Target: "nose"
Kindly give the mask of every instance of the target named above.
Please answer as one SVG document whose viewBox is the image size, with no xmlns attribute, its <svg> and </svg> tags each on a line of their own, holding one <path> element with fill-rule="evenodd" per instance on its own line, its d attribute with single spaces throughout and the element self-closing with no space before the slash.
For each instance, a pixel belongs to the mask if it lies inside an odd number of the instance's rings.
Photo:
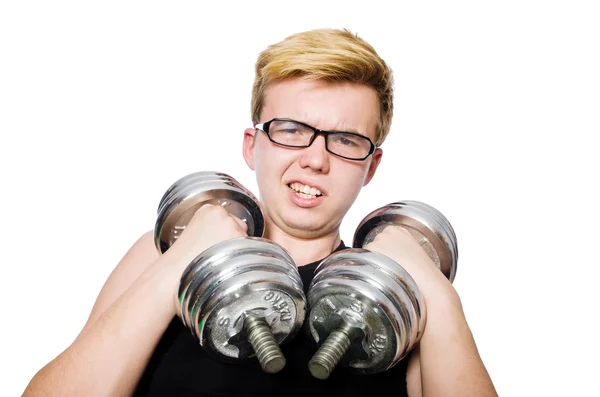
<svg viewBox="0 0 600 397">
<path fill-rule="evenodd" d="M 303 168 L 309 168 L 319 173 L 329 173 L 330 157 L 326 149 L 325 137 L 319 134 L 308 148 L 301 149 L 300 166 Z"/>
</svg>

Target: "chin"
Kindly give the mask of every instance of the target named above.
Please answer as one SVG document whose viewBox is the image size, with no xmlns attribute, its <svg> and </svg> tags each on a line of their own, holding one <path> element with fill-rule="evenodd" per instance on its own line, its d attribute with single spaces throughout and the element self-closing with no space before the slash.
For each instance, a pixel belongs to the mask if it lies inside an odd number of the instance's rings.
<svg viewBox="0 0 600 397">
<path fill-rule="evenodd" d="M 287 228 L 295 235 L 306 238 L 309 237 L 318 237 L 331 231 L 332 225 L 329 223 L 330 219 L 325 220 L 320 217 L 322 219 L 311 219 L 305 214 L 298 214 L 298 216 L 292 218 L 288 217 L 282 219 Z"/>
<path fill-rule="evenodd" d="M 327 233 L 327 229 L 323 227 L 313 226 L 315 225 L 308 226 L 296 225 L 292 225 L 288 231 L 289 234 L 294 236 L 298 238 L 307 239 L 311 239 L 320 237 Z"/>
</svg>

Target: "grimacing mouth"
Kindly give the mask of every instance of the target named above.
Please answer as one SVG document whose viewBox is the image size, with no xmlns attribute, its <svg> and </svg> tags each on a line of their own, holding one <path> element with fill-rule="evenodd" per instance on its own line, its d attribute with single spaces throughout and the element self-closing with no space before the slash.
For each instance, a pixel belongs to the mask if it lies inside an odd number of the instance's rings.
<svg viewBox="0 0 600 397">
<path fill-rule="evenodd" d="M 287 185 L 290 189 L 297 193 L 301 197 L 306 198 L 315 197 L 319 197 L 323 195 L 318 189 L 307 185 L 302 184 L 298 182 L 292 182 Z"/>
</svg>

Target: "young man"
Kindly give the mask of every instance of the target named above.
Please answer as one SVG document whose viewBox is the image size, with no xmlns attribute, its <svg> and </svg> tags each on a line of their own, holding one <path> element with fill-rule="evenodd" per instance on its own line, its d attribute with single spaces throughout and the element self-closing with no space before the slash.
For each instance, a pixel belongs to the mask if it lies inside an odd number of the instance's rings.
<svg viewBox="0 0 600 397">
<path fill-rule="evenodd" d="M 165 254 L 158 256 L 151 231 L 141 237 L 126 254 L 107 280 L 82 331 L 70 347 L 38 372 L 25 391 L 25 396 L 50 395 L 97 396 L 120 395 L 160 396 L 207 395 L 359 395 L 392 389 L 395 395 L 426 396 L 495 396 L 495 390 L 478 353 L 455 290 L 410 234 L 399 228 L 387 228 L 364 248 L 382 253 L 401 263 L 414 278 L 425 299 L 428 316 L 426 328 L 420 343 L 402 362 L 381 374 L 356 376 L 343 368 L 337 368 L 328 380 L 317 380 L 310 375 L 307 365 L 314 352 L 305 335 L 301 333 L 282 349 L 287 361 L 286 367 L 277 374 L 265 374 L 255 360 L 236 365 L 220 363 L 208 357 L 176 315 L 178 309 L 177 292 L 180 276 L 192 259 L 209 247 L 224 240 L 246 235 L 246 225 L 221 207 L 206 205 L 199 209 L 175 244 Z M 243 136 L 243 156 L 248 165 L 256 174 L 265 221 L 265 237 L 283 246 L 295 260 L 307 288 L 316 265 L 334 251 L 344 248 L 339 231 L 342 220 L 363 187 L 372 179 L 382 158 L 381 146 L 389 130 L 393 112 L 391 71 L 370 45 L 348 31 L 316 30 L 295 35 L 266 49 L 257 61 L 252 103 L 253 128 L 246 129 Z"/>
</svg>

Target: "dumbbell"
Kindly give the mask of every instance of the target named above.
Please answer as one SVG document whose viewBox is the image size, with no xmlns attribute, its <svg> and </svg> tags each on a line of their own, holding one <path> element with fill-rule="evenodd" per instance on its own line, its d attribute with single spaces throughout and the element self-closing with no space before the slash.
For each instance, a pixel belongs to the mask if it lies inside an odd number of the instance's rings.
<svg viewBox="0 0 600 397">
<path fill-rule="evenodd" d="M 309 363 L 309 369 L 314 378 L 327 379 L 338 364 L 360 374 L 371 374 L 386 371 L 394 366 L 405 357 L 421 339 L 426 324 L 426 305 L 414 280 L 397 262 L 382 254 L 364 249 L 383 229 L 391 225 L 405 228 L 420 244 L 444 275 L 453 283 L 456 273 L 458 255 L 456 235 L 449 221 L 434 207 L 418 201 L 403 201 L 389 204 L 370 212 L 359 224 L 354 235 L 352 247 L 332 254 L 319 264 L 309 288 L 307 299 L 310 310 L 306 328 L 309 336 L 319 348 Z"/>
<path fill-rule="evenodd" d="M 263 238 L 264 228 L 264 218 L 255 196 L 235 179 L 224 173 L 205 171 L 190 174 L 176 181 L 164 194 L 158 207 L 154 235 L 155 246 L 161 255 L 174 244 L 198 209 L 208 203 L 222 206 L 247 224 L 248 237 L 235 238 L 223 241 L 210 247 L 195 257 L 183 272 L 179 284 L 178 297 L 180 305 L 179 318 L 209 355 L 224 362 L 235 362 L 256 356 L 264 372 L 275 373 L 285 367 L 285 359 L 279 347 L 293 338 L 301 328 L 305 317 L 306 300 L 300 275 L 292 257 L 284 248 Z"/>
<path fill-rule="evenodd" d="M 262 237 L 264 232 L 264 218 L 255 196 L 231 176 L 223 173 L 210 171 L 202 171 L 193 173 L 180 178 L 167 189 L 160 201 L 157 212 L 157 218 L 154 230 L 155 245 L 162 255 L 177 239 L 181 234 L 197 210 L 204 204 L 210 204 L 223 206 L 231 213 L 246 223 L 248 236 Z"/>
</svg>

